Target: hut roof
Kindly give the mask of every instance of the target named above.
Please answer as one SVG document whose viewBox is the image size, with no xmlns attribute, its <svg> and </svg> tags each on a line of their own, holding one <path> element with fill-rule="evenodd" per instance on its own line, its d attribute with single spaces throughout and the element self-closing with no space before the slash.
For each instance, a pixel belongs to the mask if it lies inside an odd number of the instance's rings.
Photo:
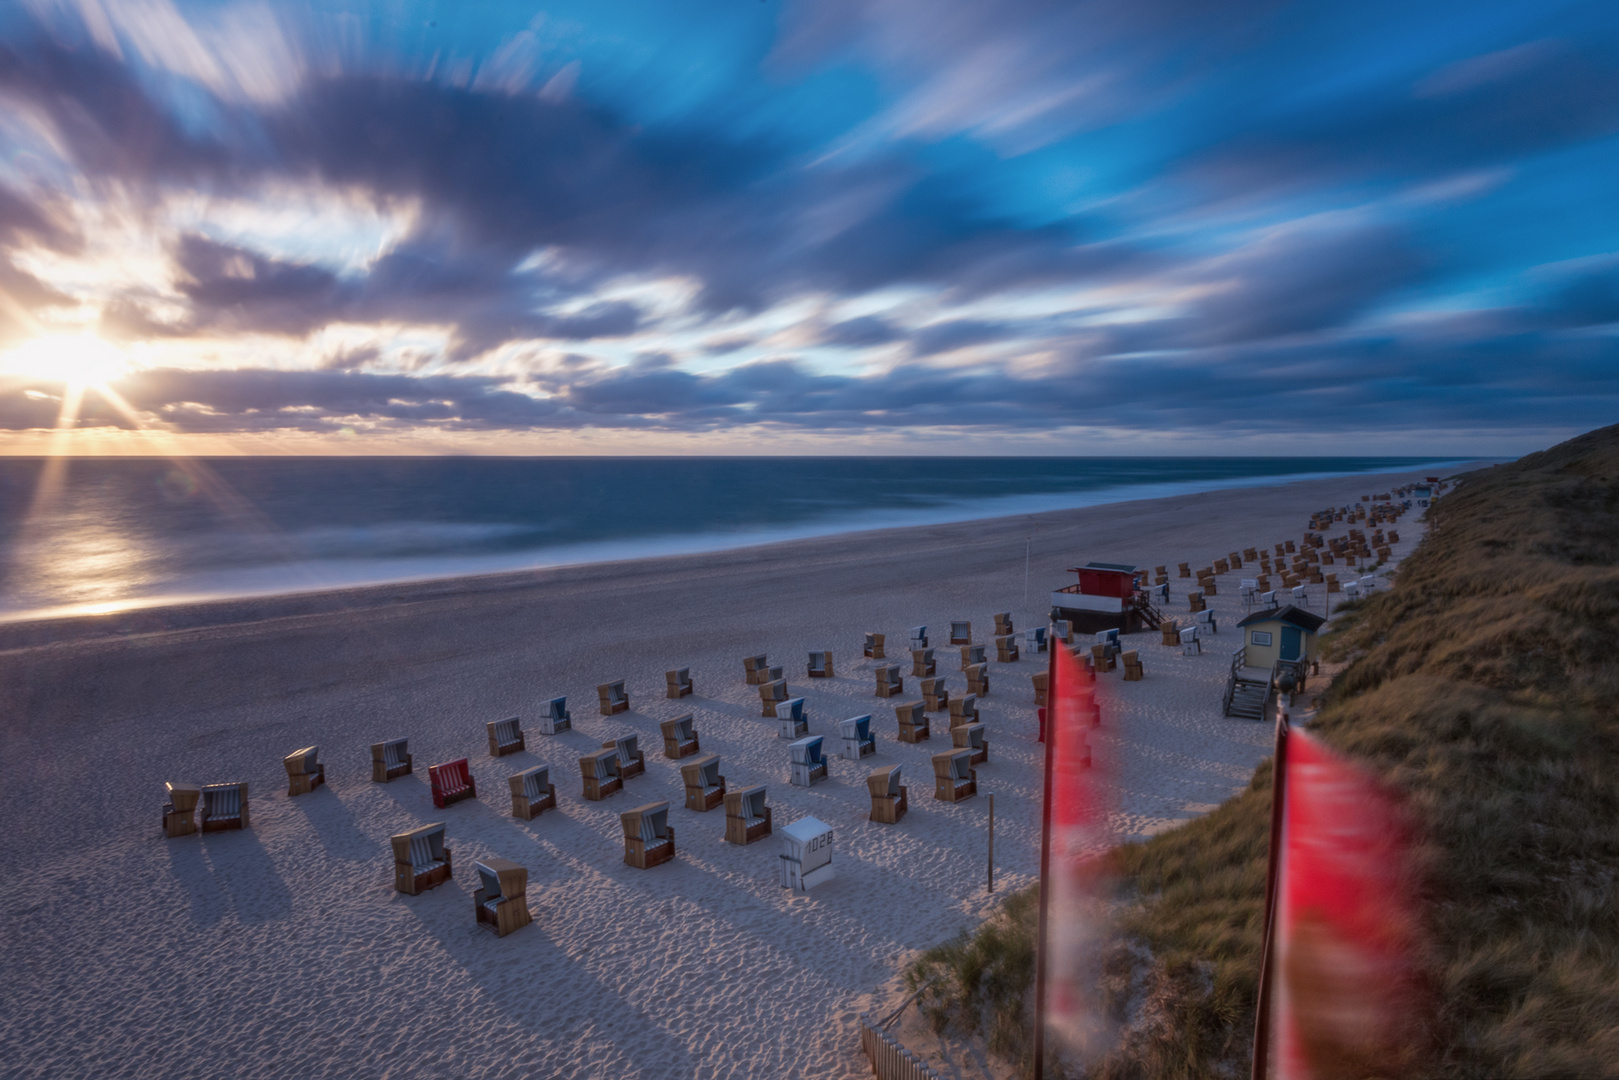
<svg viewBox="0 0 1619 1080">
<path fill-rule="evenodd" d="M 1083 570 L 1101 571 L 1133 575 L 1140 568 L 1130 564 L 1117 564 L 1092 561 L 1081 567 L 1071 567 L 1069 571 L 1077 573 Z"/>
<path fill-rule="evenodd" d="M 1282 621 L 1298 627 L 1308 633 L 1316 633 L 1325 623 L 1326 619 L 1290 604 L 1276 611 L 1264 610 L 1253 613 L 1238 622 L 1239 627 L 1273 621 Z"/>
</svg>

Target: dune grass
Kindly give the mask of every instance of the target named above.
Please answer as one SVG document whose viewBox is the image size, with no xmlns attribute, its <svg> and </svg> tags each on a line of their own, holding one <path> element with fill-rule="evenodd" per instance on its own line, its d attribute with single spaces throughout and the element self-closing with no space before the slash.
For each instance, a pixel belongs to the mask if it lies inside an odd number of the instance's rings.
<svg viewBox="0 0 1619 1080">
<path fill-rule="evenodd" d="M 1436 1003 L 1426 1074 L 1438 1077 L 1619 1077 L 1619 715 L 1619 431 L 1617 426 L 1472 476 L 1430 510 L 1431 534 L 1402 565 L 1394 587 L 1339 614 L 1327 643 L 1328 655 L 1351 661 L 1334 683 L 1313 727 L 1317 736 L 1377 772 L 1407 799 L 1424 830 L 1420 854 L 1430 953 L 1425 959 Z M 1260 942 L 1271 769 L 1266 761 L 1247 789 L 1204 818 L 1115 853 L 1121 877 L 1120 948 L 1107 958 L 1107 980 L 1121 1033 L 1113 1050 L 1083 1074 L 1111 1080 L 1242 1076 L 1248 1071 Z M 977 934 L 925 954 L 912 969 L 913 985 L 935 977 L 923 1003 L 933 1022 L 987 1029 L 1009 1059 L 1026 1061 L 1031 993 L 1016 977 L 1033 971 L 1033 891 L 1017 896 Z"/>
</svg>

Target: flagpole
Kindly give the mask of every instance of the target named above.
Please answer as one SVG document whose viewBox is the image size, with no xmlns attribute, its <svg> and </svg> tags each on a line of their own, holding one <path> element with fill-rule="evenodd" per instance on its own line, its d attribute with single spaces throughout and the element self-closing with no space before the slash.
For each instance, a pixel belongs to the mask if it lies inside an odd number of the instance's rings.
<svg viewBox="0 0 1619 1080">
<path fill-rule="evenodd" d="M 1043 1080 L 1043 1072 L 1046 1020 L 1047 931 L 1050 894 L 1050 845 L 1052 794 L 1055 705 L 1058 698 L 1056 650 L 1064 645 L 1054 635 L 1048 634 L 1048 674 L 1045 710 L 1043 784 L 1039 903 L 1035 963 L 1035 1005 L 1032 1080 Z"/>
<path fill-rule="evenodd" d="M 1288 707 L 1293 681 L 1288 673 L 1277 680 L 1280 692 L 1273 759 L 1273 798 L 1268 852 L 1261 962 L 1254 1034 L 1252 1080 L 1266 1080 L 1270 1045 L 1271 985 L 1272 980 L 1274 921 L 1286 793 L 1288 736 L 1290 727 Z"/>
</svg>

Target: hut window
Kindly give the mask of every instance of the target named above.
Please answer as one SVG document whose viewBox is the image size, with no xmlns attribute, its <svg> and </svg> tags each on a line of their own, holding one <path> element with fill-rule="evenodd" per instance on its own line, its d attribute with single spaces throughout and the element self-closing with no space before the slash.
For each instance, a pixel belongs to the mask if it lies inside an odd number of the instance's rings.
<svg viewBox="0 0 1619 1080">
<path fill-rule="evenodd" d="M 1268 646 L 1272 645 L 1272 633 L 1267 631 L 1258 631 L 1256 630 L 1251 632 L 1251 643 L 1255 646 Z"/>
</svg>

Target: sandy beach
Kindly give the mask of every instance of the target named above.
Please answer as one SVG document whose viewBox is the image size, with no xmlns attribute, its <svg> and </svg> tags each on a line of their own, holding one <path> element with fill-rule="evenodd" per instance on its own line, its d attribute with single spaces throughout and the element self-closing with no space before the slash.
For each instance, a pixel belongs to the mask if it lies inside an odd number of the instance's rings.
<svg viewBox="0 0 1619 1080">
<path fill-rule="evenodd" d="M 992 745 L 978 785 L 996 794 L 996 896 L 985 892 L 987 798 L 952 805 L 933 801 L 930 756 L 950 746 L 945 718 L 919 746 L 897 742 L 893 704 L 921 697 L 904 649 L 906 627 L 928 623 L 953 695 L 965 689 L 947 623 L 971 618 L 976 642 L 989 642 L 993 612 L 1011 611 L 1019 630 L 1045 619 L 1048 592 L 1074 580 L 1067 567 L 1089 560 L 1202 566 L 1232 550 L 1300 537 L 1311 512 L 1422 477 L 1419 469 L 929 527 L 839 536 L 719 553 L 0 628 L 0 804 L 6 812 L 0 897 L 8 947 L 0 951 L 0 1075 L 439 1077 L 854 1077 L 871 1075 L 857 1039 L 857 1015 L 896 1000 L 895 975 L 905 958 L 970 926 L 1038 870 L 1040 753 L 1030 679 L 1045 657 L 994 664 L 981 710 Z M 1271 745 L 1268 726 L 1219 715 L 1240 604 L 1235 584 L 1252 570 L 1227 575 L 1210 603 L 1223 629 L 1199 658 L 1160 645 L 1156 631 L 1127 638 L 1145 661 L 1143 682 L 1101 677 L 1104 723 L 1092 742 L 1121 778 L 1119 837 L 1141 837 L 1211 809 L 1246 782 Z M 741 848 L 723 843 L 724 813 L 683 810 L 679 764 L 662 758 L 658 721 L 688 712 L 732 787 L 767 783 L 777 829 L 808 814 L 834 826 L 835 881 L 801 896 L 777 885 L 778 837 Z M 879 753 L 858 763 L 833 759 L 828 783 L 789 787 L 786 746 L 743 677 L 742 657 L 763 651 L 779 666 L 833 754 L 838 719 L 871 712 Z M 251 829 L 164 840 L 158 823 L 164 781 L 251 783 Z M 490 855 L 527 866 L 533 925 L 501 940 L 473 924 L 474 861 Z M 415 898 L 393 891 L 389 835 L 441 820 L 456 861 L 454 880 Z M 623 864 L 619 812 L 668 799 L 680 853 L 673 863 L 642 872 Z M 599 804 L 582 800 L 577 757 L 626 732 L 639 733 L 648 771 Z M 560 806 L 527 823 L 511 817 L 506 776 L 538 763 L 550 764 Z M 912 807 L 898 826 L 868 822 L 867 773 L 901 764 Z M 427 765 L 467 756 L 481 797 L 438 811 L 429 796 Z M 907 692 L 880 700 L 860 648 L 863 631 L 884 631 Z M 370 781 L 369 744 L 407 735 L 417 771 L 386 785 Z M 318 743 L 328 786 L 288 799 L 282 755 Z M 484 724 L 522 715 L 528 751 L 491 759 Z M 567 694 L 575 729 L 552 738 L 538 733 L 537 704 Z M 610 718 L 597 715 L 595 685 L 625 678 L 632 710 Z M 689 666 L 697 693 L 678 702 L 664 699 L 664 671 Z M 836 678 L 806 679 L 807 652 L 832 649 Z M 1173 577 L 1168 616 L 1186 618 L 1186 581 Z M 1421 537 L 1412 514 L 1401 525 L 1396 561 Z M 1025 538 L 1033 539 L 1025 608 Z"/>
</svg>

